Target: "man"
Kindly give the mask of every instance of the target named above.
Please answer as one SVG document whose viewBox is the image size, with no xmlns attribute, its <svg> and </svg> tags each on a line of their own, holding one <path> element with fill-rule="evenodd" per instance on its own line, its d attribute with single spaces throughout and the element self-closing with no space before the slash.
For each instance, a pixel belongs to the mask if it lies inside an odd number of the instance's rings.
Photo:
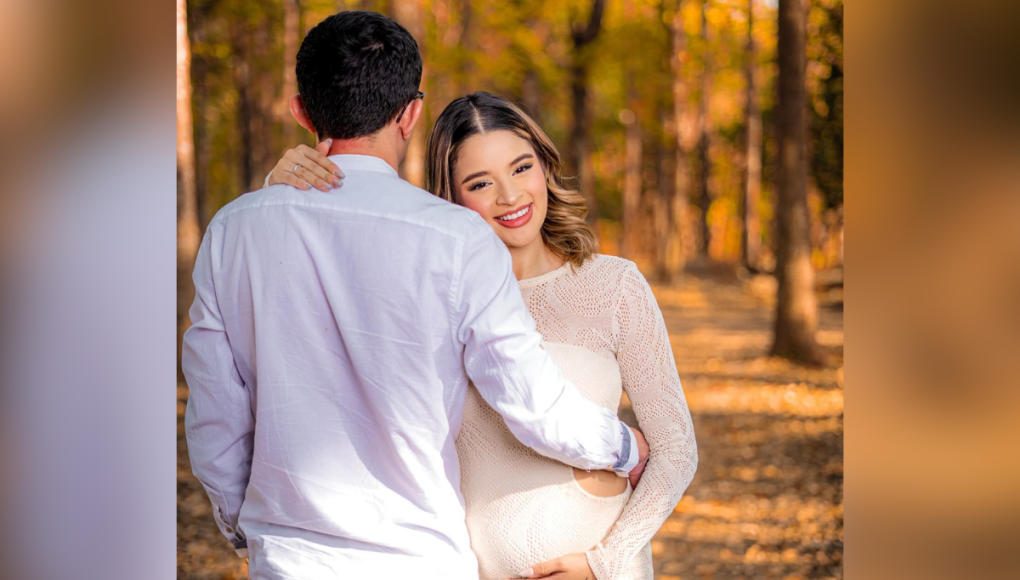
<svg viewBox="0 0 1020 580">
<path fill-rule="evenodd" d="M 467 535 L 455 447 L 469 376 L 487 402 L 502 415 L 515 436 L 540 453 L 580 468 L 630 471 L 647 454 L 641 440 L 608 411 L 584 399 L 551 361 L 522 302 L 506 248 L 477 213 L 445 202 L 399 179 L 396 170 L 421 111 L 421 59 L 414 39 L 394 21 L 370 12 L 341 12 L 310 30 L 297 57 L 299 93 L 290 106 L 299 123 L 332 143 L 330 152 L 346 172 L 344 188 L 326 195 L 279 186 L 244 195 L 222 209 L 208 226 L 195 266 L 196 297 L 184 346 L 183 365 L 191 392 L 185 421 L 193 469 L 213 501 L 217 524 L 242 555 L 249 553 L 251 578 L 478 578 Z"/>
</svg>

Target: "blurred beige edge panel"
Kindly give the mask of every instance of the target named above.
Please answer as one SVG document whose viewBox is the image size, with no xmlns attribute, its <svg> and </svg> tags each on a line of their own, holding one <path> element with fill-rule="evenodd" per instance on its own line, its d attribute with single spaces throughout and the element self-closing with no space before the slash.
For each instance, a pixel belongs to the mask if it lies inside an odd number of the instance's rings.
<svg viewBox="0 0 1020 580">
<path fill-rule="evenodd" d="M 1020 345 L 1020 162 L 1015 66 L 1008 67 L 1011 41 L 1005 22 L 1016 22 L 1016 2 L 870 2 L 851 3 L 846 10 L 849 82 L 846 127 L 846 183 L 852 202 L 846 206 L 851 244 L 851 309 L 846 324 L 850 336 L 849 437 L 846 443 L 847 493 L 851 516 L 846 564 L 852 575 L 872 577 L 995 578 L 1011 569 L 1020 518 L 1020 422 L 1016 418 L 1020 392 L 1016 369 Z M 1000 77 L 1013 75 L 1012 86 Z"/>
</svg>

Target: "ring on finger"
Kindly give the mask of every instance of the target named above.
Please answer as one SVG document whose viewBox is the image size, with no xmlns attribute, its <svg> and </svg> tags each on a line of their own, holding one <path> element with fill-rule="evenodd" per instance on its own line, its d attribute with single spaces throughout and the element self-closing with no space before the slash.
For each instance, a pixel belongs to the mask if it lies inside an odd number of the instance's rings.
<svg viewBox="0 0 1020 580">
<path fill-rule="evenodd" d="M 292 172 L 296 174 L 297 170 L 302 167 L 300 164 L 296 164 L 292 170 Z"/>
</svg>

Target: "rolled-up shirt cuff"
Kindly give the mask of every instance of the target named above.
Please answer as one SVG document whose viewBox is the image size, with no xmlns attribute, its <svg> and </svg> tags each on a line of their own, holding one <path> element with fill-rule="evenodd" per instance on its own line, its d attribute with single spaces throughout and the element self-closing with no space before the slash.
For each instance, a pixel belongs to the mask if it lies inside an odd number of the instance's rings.
<svg viewBox="0 0 1020 580">
<path fill-rule="evenodd" d="M 613 471 L 622 474 L 627 474 L 634 469 L 639 460 L 639 452 L 630 428 L 622 422 L 620 422 L 623 439 L 622 452 L 618 461 L 612 468 Z"/>
<path fill-rule="evenodd" d="M 233 546 L 238 556 L 242 558 L 248 558 L 247 542 L 245 538 L 231 540 L 233 545 Z"/>
</svg>

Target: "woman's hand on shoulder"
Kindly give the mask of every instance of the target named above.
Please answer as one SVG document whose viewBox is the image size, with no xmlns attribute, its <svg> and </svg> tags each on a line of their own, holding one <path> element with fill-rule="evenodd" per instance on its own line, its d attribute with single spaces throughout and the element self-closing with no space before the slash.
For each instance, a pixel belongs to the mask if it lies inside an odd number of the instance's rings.
<svg viewBox="0 0 1020 580">
<path fill-rule="evenodd" d="M 537 564 L 527 570 L 520 572 L 518 578 L 546 579 L 555 580 L 597 580 L 590 566 L 584 553 L 571 553 L 549 561 Z"/>
<path fill-rule="evenodd" d="M 288 150 L 272 170 L 268 180 L 268 185 L 285 184 L 301 189 L 308 190 L 313 186 L 322 191 L 328 191 L 342 187 L 344 175 L 338 166 L 330 160 L 326 155 L 333 140 L 327 139 L 313 148 L 303 144 Z"/>
</svg>

